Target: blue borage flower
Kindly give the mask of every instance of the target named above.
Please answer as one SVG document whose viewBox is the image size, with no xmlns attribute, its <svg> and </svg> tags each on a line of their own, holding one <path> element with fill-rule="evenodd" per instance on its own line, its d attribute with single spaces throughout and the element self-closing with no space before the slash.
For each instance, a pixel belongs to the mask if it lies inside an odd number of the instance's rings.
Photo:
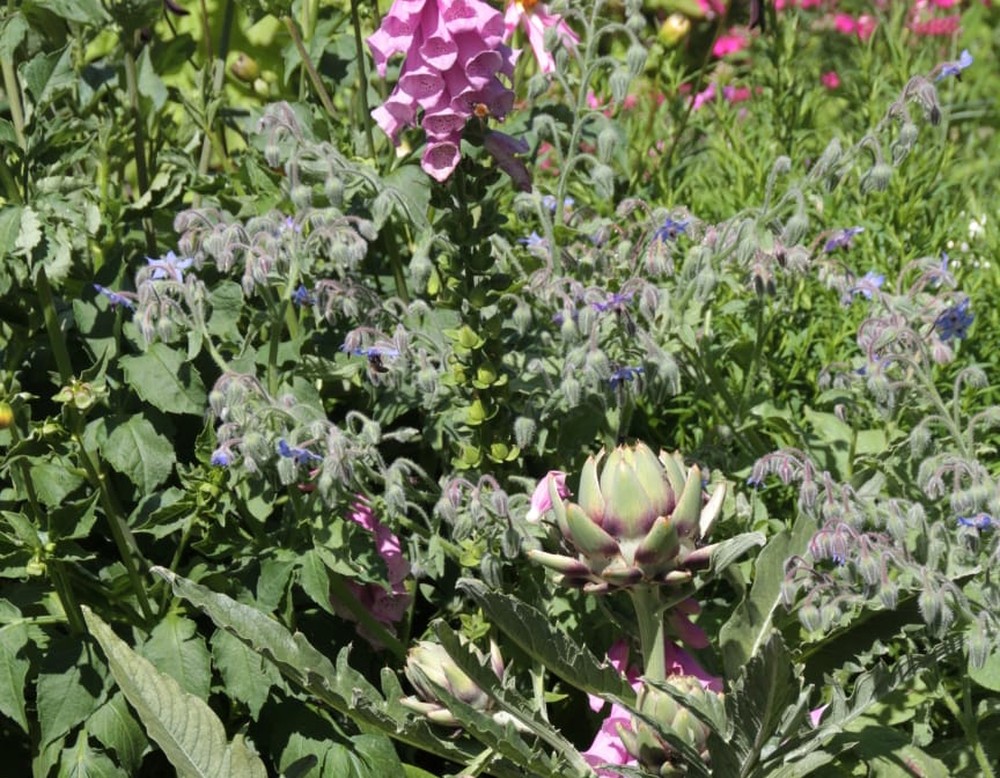
<svg viewBox="0 0 1000 778">
<path fill-rule="evenodd" d="M 530 250 L 539 249 L 547 248 L 547 241 L 543 238 L 534 230 L 529 236 L 517 239 L 517 242 L 525 246 Z"/>
<path fill-rule="evenodd" d="M 626 382 L 632 381 L 638 378 L 644 372 L 644 368 L 640 366 L 622 366 L 615 370 L 610 376 L 609 381 L 611 387 L 616 388 Z"/>
<path fill-rule="evenodd" d="M 219 467 L 228 467 L 232 462 L 232 452 L 227 448 L 221 446 L 213 451 L 210 460 L 210 464 Z"/>
<path fill-rule="evenodd" d="M 967 296 L 957 306 L 953 306 L 939 315 L 934 324 L 941 340 L 945 341 L 955 338 L 964 340 L 967 336 L 969 327 L 974 322 L 974 315 L 969 309 L 970 301 Z"/>
<path fill-rule="evenodd" d="M 591 302 L 591 306 L 595 311 L 602 312 L 606 312 L 610 310 L 620 311 L 631 301 L 634 296 L 634 292 L 626 292 L 624 293 L 610 293 L 604 301 Z"/>
<path fill-rule="evenodd" d="M 291 298 L 293 303 L 300 306 L 311 305 L 313 301 L 312 293 L 303 285 L 300 285 L 292 294 Z"/>
<path fill-rule="evenodd" d="M 884 275 L 870 271 L 866 273 L 850 291 L 850 299 L 853 300 L 856 296 L 860 295 L 869 300 L 873 298 L 874 293 L 878 291 L 884 285 L 885 279 Z"/>
<path fill-rule="evenodd" d="M 400 354 L 399 350 L 391 347 L 381 346 L 376 345 L 367 347 L 361 347 L 350 349 L 345 344 L 341 346 L 341 350 L 353 356 L 362 356 L 369 359 L 380 358 L 397 358 Z"/>
<path fill-rule="evenodd" d="M 685 233 L 690 222 L 687 220 L 677 221 L 668 216 L 663 223 L 654 233 L 653 238 L 654 242 L 658 241 L 663 243 L 672 241 L 677 239 L 680 235 Z"/>
<path fill-rule="evenodd" d="M 178 258 L 173 251 L 169 251 L 167 254 L 160 258 L 156 258 L 146 257 L 148 264 L 153 270 L 151 277 L 154 280 L 160 280 L 169 278 L 179 283 L 183 283 L 183 271 L 189 269 L 193 263 L 193 258 Z"/>
<path fill-rule="evenodd" d="M 127 293 L 116 292 L 101 285 L 94 283 L 94 288 L 108 299 L 112 308 L 116 308 L 119 305 L 129 309 L 134 309 L 134 304 Z"/>
<path fill-rule="evenodd" d="M 961 526 L 970 527 L 980 531 L 992 529 L 995 525 L 995 521 L 991 515 L 984 512 L 981 512 L 969 517 L 957 516 L 957 523 Z"/>
<path fill-rule="evenodd" d="M 864 231 L 864 227 L 855 226 L 842 229 L 834 232 L 824 245 L 824 253 L 831 253 L 840 248 L 849 248 L 854 237 Z"/>
<path fill-rule="evenodd" d="M 960 79 L 962 71 L 972 65 L 974 60 L 969 51 L 966 49 L 961 52 L 958 61 L 947 62 L 942 65 L 940 71 L 935 80 L 939 81 L 948 76 L 953 76 Z"/>
<path fill-rule="evenodd" d="M 317 461 L 322 461 L 323 457 L 307 449 L 289 445 L 284 439 L 280 439 L 277 447 L 279 455 L 286 458 L 290 458 L 298 465 L 306 464 Z"/>
</svg>

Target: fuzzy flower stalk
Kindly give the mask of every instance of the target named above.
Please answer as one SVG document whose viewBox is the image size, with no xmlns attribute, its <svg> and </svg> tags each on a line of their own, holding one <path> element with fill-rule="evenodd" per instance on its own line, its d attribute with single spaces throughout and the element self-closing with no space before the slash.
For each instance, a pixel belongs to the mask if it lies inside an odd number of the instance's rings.
<svg viewBox="0 0 1000 778">
<path fill-rule="evenodd" d="M 368 40 L 377 71 L 384 79 L 389 59 L 398 54 L 405 55 L 396 87 L 384 104 L 373 110 L 372 118 L 397 146 L 403 128 L 421 126 L 428 140 L 420 163 L 424 171 L 440 183 L 448 179 L 459 163 L 461 136 L 467 121 L 474 116 L 484 119 L 490 116 L 502 120 L 513 106 L 514 93 L 499 77 L 512 80 L 517 53 L 503 43 L 505 28 L 503 16 L 481 0 L 395 0 L 380 27 Z"/>
</svg>

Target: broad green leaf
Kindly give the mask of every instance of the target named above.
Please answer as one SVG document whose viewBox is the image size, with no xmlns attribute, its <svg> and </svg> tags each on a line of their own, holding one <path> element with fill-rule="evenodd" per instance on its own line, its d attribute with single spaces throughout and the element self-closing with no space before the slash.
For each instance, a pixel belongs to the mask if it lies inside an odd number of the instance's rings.
<svg viewBox="0 0 1000 778">
<path fill-rule="evenodd" d="M 391 737 L 456 762 L 469 762 L 482 747 L 452 734 L 438 736 L 423 719 L 393 715 L 398 709 L 398 704 L 388 705 L 371 683 L 347 663 L 348 649 L 341 650 L 335 665 L 317 650 L 299 633 L 293 633 L 265 613 L 194 583 L 162 567 L 153 567 L 151 571 L 171 584 L 175 595 L 186 600 L 206 613 L 219 628 L 229 630 L 245 643 L 274 663 L 286 677 L 335 710 L 354 719 L 359 724 L 381 730 Z M 520 774 L 514 769 L 504 769 L 502 765 L 495 768 L 498 775 L 515 777 Z"/>
<path fill-rule="evenodd" d="M 92 650 L 78 637 L 66 637 L 52 644 L 45 653 L 36 684 L 37 711 L 41 745 L 47 745 L 62 737 L 98 709 L 105 699 L 108 682 L 105 668 L 102 663 L 94 661 Z"/>
<path fill-rule="evenodd" d="M 54 461 L 44 460 L 33 461 L 30 469 L 32 482 L 39 500 L 46 508 L 58 508 L 64 504 L 68 496 L 83 484 L 85 480 L 77 468 L 71 466 L 68 461 L 56 459 Z"/>
<path fill-rule="evenodd" d="M 67 21 L 96 26 L 105 25 L 109 20 L 108 15 L 98 0 L 25 0 L 24 5 L 25 9 L 34 8 L 39 8 L 47 10 Z"/>
<path fill-rule="evenodd" d="M 302 555 L 299 572 L 299 582 L 310 599 L 328 613 L 333 614 L 334 610 L 330 600 L 330 581 L 326 563 L 315 548 L 309 550 Z"/>
<path fill-rule="evenodd" d="M 75 745 L 63 750 L 60 759 L 58 778 L 113 778 L 117 776 L 127 778 L 128 774 L 120 768 L 115 765 L 107 755 L 93 750 L 90 746 L 89 740 L 86 730 L 80 730 Z"/>
<path fill-rule="evenodd" d="M 773 536 L 758 556 L 755 566 L 754 579 L 748 596 L 736 609 L 720 631 L 720 639 L 726 676 L 730 678 L 736 677 L 743 666 L 760 648 L 772 627 L 773 617 L 781 605 L 781 586 L 784 580 L 785 560 L 794 555 L 804 553 L 816 527 L 813 520 L 801 514 L 790 531 L 784 530 Z"/>
<path fill-rule="evenodd" d="M 211 677 L 210 656 L 203 638 L 197 634 L 197 626 L 193 621 L 175 613 L 169 613 L 155 626 L 149 638 L 140 649 L 142 656 L 152 662 L 159 672 L 169 674 L 186 692 L 206 700 L 210 691 Z"/>
<path fill-rule="evenodd" d="M 222 340 L 229 340 L 233 342 L 239 342 L 242 338 L 238 324 L 244 310 L 244 294 L 240 284 L 230 281 L 223 281 L 214 287 L 209 298 L 211 309 L 211 313 L 208 320 L 208 332 Z"/>
<path fill-rule="evenodd" d="M 36 247 L 42 240 L 41 222 L 33 207 L 22 207 L 20 211 L 20 225 L 14 245 L 16 251 L 28 253 Z"/>
<path fill-rule="evenodd" d="M 145 726 L 149 735 L 160 747 L 182 778 L 267 778 L 267 771 L 259 758 L 245 743 L 239 734 L 228 744 L 223 725 L 204 701 L 183 691 L 174 679 L 157 671 L 151 663 L 131 650 L 103 621 L 88 609 L 83 609 L 88 628 L 105 653 L 115 680 Z"/>
<path fill-rule="evenodd" d="M 984 665 L 979 668 L 974 667 L 970 661 L 968 665 L 968 672 L 971 679 L 981 686 L 994 692 L 1000 692 L 1000 647 L 995 647 L 993 652 L 987 659 Z"/>
<path fill-rule="evenodd" d="M 27 627 L 22 621 L 0 626 L 0 713 L 14 720 L 27 735 L 28 725 L 25 709 L 26 690 L 25 686 L 30 664 L 29 660 L 23 656 L 22 651 L 29 638 Z"/>
<path fill-rule="evenodd" d="M 144 354 L 137 356 L 124 356 L 119 359 L 130 387 L 145 401 L 162 411 L 168 413 L 189 414 L 201 416 L 205 411 L 207 397 L 204 385 L 200 377 L 184 359 L 180 353 L 163 343 L 158 342 L 151 345 Z"/>
<path fill-rule="evenodd" d="M 754 547 L 764 545 L 766 538 L 763 533 L 757 532 L 744 533 L 720 542 L 711 554 L 710 567 L 712 575 L 717 575 L 740 558 Z"/>
<path fill-rule="evenodd" d="M 34 102 L 25 104 L 26 114 L 33 116 L 49 104 L 62 92 L 74 88 L 76 81 L 76 74 L 72 66 L 73 46 L 67 46 L 60 50 L 56 50 L 48 54 L 38 54 L 21 66 L 18 70 L 26 91 L 32 96 Z"/>
<path fill-rule="evenodd" d="M 491 591 L 481 582 L 471 579 L 460 579 L 458 588 L 473 599 L 483 610 L 490 621 L 534 659 L 542 663 L 555 674 L 571 685 L 591 694 L 611 693 L 634 704 L 635 694 L 623 676 L 609 664 L 599 662 L 587 647 L 578 645 L 566 634 L 553 626 L 551 620 L 536 608 L 507 595 Z"/>
<path fill-rule="evenodd" d="M 352 738 L 352 755 L 355 760 L 361 763 L 361 769 L 358 776 L 376 778 L 384 776 L 397 776 L 401 774 L 403 768 L 392 742 L 385 735 L 362 734 Z"/>
<path fill-rule="evenodd" d="M 264 703 L 267 699 L 272 686 L 281 684 L 281 677 L 274 665 L 266 660 L 229 632 L 220 629 L 215 631 L 211 639 L 212 658 L 223 679 L 227 694 L 247 705 L 253 718 L 257 718 Z"/>
<path fill-rule="evenodd" d="M 152 47 L 146 47 L 139 56 L 138 63 L 138 80 L 137 87 L 140 94 L 145 97 L 150 99 L 156 111 L 162 109 L 168 98 L 168 93 L 165 85 L 152 64 L 150 51 Z"/>
<path fill-rule="evenodd" d="M 126 422 L 114 427 L 101 448 L 102 455 L 114 469 L 128 476 L 136 486 L 146 493 L 150 493 L 169 476 L 176 458 L 173 446 L 165 437 L 156 432 L 153 426 L 145 417 L 133 416 Z"/>
<path fill-rule="evenodd" d="M 17 10 L 10 14 L 0 25 L 0 59 L 11 62 L 15 61 L 15 53 L 17 48 L 29 32 L 30 28 L 21 11 Z"/>
<path fill-rule="evenodd" d="M 125 768 L 129 775 L 138 774 L 144 753 L 149 746 L 148 739 L 130 711 L 123 695 L 119 692 L 112 696 L 110 700 L 98 709 L 87 721 L 87 730 L 106 748 L 114 751 L 120 764 Z"/>
</svg>

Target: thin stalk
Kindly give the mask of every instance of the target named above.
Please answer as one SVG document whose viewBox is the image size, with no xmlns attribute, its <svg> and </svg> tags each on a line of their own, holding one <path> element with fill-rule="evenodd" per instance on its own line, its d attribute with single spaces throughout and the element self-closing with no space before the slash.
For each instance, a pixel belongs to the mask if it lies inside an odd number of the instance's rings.
<svg viewBox="0 0 1000 778">
<path fill-rule="evenodd" d="M 351 0 L 351 16 L 355 37 L 356 53 L 359 76 L 359 97 L 362 114 L 362 122 L 365 128 L 368 145 L 369 155 L 374 158 L 375 148 L 370 111 L 367 99 L 368 84 L 362 32 L 358 7 L 358 0 Z"/>
<path fill-rule="evenodd" d="M 223 90 L 225 74 L 225 63 L 228 53 L 235 12 L 235 3 L 231 0 L 227 0 L 224 7 L 222 24 L 219 35 L 219 41 L 217 55 L 213 64 L 214 68 L 211 98 L 219 96 Z M 198 169 L 199 175 L 203 176 L 207 174 L 211 158 L 214 130 L 206 114 L 206 125 L 203 129 L 204 135 Z M 203 15 L 207 50 L 210 57 L 212 50 L 207 15 Z"/>
<path fill-rule="evenodd" d="M 81 463 L 92 486 L 98 490 L 99 499 L 107 519 L 122 562 L 145 618 L 151 621 L 153 614 L 135 560 L 139 553 L 138 548 L 99 464 L 86 447 L 82 436 L 82 418 L 73 406 L 67 406 L 67 413 L 73 437 L 79 449 Z M 36 285 L 47 333 L 63 386 L 70 385 L 74 375 L 65 340 L 59 327 L 53 295 L 43 266 L 37 273 Z"/>
<path fill-rule="evenodd" d="M 15 70 L 13 58 L 4 58 L 1 63 L 5 90 L 7 97 L 16 139 L 22 151 L 27 151 L 26 137 L 24 133 L 24 117 L 20 99 L 20 92 Z"/>
<path fill-rule="evenodd" d="M 336 113 L 331 99 L 305 47 L 296 22 L 290 16 L 286 16 L 282 19 L 300 56 L 315 90 L 328 115 L 332 118 L 336 118 Z"/>
<path fill-rule="evenodd" d="M 939 682 L 941 690 L 941 698 L 945 705 L 959 723 L 972 750 L 977 763 L 980 769 L 982 778 L 996 778 L 996 774 L 979 736 L 978 729 L 974 714 L 971 708 L 971 698 L 968 678 L 964 676 L 964 710 L 960 707 L 950 692 Z"/>
<path fill-rule="evenodd" d="M 127 90 L 133 125 L 133 151 L 140 195 L 149 191 L 149 174 L 147 165 L 145 135 L 138 88 L 138 81 L 135 57 L 135 38 L 133 33 L 132 40 L 125 40 L 125 67 Z M 147 252 L 151 255 L 156 254 L 156 240 L 151 219 L 143 218 L 142 223 L 146 241 Z"/>
</svg>

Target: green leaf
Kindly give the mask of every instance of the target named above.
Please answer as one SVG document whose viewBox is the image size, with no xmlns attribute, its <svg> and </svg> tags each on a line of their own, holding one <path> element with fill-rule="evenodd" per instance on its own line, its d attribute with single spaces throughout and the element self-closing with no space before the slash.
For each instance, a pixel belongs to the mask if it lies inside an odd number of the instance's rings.
<svg viewBox="0 0 1000 778">
<path fill-rule="evenodd" d="M 385 776 L 397 776 L 401 774 L 403 768 L 392 742 L 385 735 L 363 734 L 350 738 L 353 746 L 352 755 L 356 761 L 361 762 L 361 768 L 358 772 L 359 776 L 371 776 L 371 778 L 381 778 Z"/>
<path fill-rule="evenodd" d="M 753 582 L 748 596 L 736 609 L 720 631 L 720 639 L 726 676 L 730 678 L 736 677 L 743 666 L 759 650 L 771 628 L 774 615 L 781 605 L 781 586 L 784 580 L 784 562 L 790 557 L 804 552 L 816 528 L 814 520 L 802 515 L 796 521 L 791 531 L 784 530 L 772 537 L 757 558 Z"/>
<path fill-rule="evenodd" d="M 243 338 L 238 325 L 244 309 L 244 297 L 242 287 L 237 283 L 230 281 L 223 281 L 213 288 L 209 298 L 211 309 L 211 313 L 207 324 L 209 333 L 219 339 L 239 342 Z"/>
<path fill-rule="evenodd" d="M 12 719 L 28 734 L 28 723 L 25 710 L 26 687 L 26 679 L 30 664 L 29 660 L 22 655 L 22 650 L 28 642 L 28 629 L 22 621 L 0 626 L 0 713 Z"/>
<path fill-rule="evenodd" d="M 93 713 L 104 702 L 107 686 L 106 670 L 101 663 L 93 660 L 92 652 L 85 650 L 85 643 L 76 637 L 68 637 L 53 643 L 45 653 L 36 684 L 37 713 L 40 730 L 40 744 L 45 746 L 63 736 Z"/>
<path fill-rule="evenodd" d="M 142 656 L 152 662 L 159 672 L 168 674 L 187 692 L 202 699 L 207 699 L 211 683 L 210 655 L 203 639 L 196 634 L 197 626 L 193 621 L 175 613 L 169 613 L 155 626 L 149 638 L 140 649 Z"/>
<path fill-rule="evenodd" d="M 145 417 L 133 416 L 126 422 L 115 427 L 101 447 L 101 453 L 109 464 L 116 470 L 128 476 L 136 486 L 146 493 L 150 493 L 170 475 L 176 458 L 173 446 L 165 437 L 156 432 L 153 426 Z"/>
<path fill-rule="evenodd" d="M 267 778 L 267 772 L 262 762 L 239 734 L 228 744 L 223 725 L 204 701 L 183 691 L 174 679 L 157 671 L 151 663 L 131 650 L 102 620 L 85 607 L 84 614 L 89 630 L 101 646 L 110 664 L 112 675 L 146 727 L 150 737 L 157 743 L 180 776 L 200 778 Z"/>
<path fill-rule="evenodd" d="M 317 549 L 313 548 L 303 554 L 300 564 L 299 581 L 303 589 L 312 601 L 328 613 L 335 614 L 330 601 L 330 581 L 327 566 Z"/>
<path fill-rule="evenodd" d="M 86 730 L 82 730 L 78 735 L 76 745 L 63 750 L 60 759 L 58 778 L 111 778 L 115 776 L 127 778 L 127 774 L 113 763 L 107 755 L 95 751 L 90 747 L 89 740 Z"/>
<path fill-rule="evenodd" d="M 45 9 L 67 21 L 96 26 L 100 26 L 109 22 L 110 18 L 98 0 L 25 0 L 22 6 L 26 9 Z"/>
<path fill-rule="evenodd" d="M 212 658 L 221 675 L 225 685 L 227 694 L 247 705 L 253 718 L 257 719 L 261 709 L 268 697 L 272 686 L 281 684 L 281 677 L 273 664 L 267 661 L 232 634 L 224 630 L 216 630 L 211 639 Z"/>
<path fill-rule="evenodd" d="M 204 413 L 207 400 L 205 388 L 201 378 L 184 359 L 181 354 L 165 344 L 158 342 L 150 346 L 146 352 L 139 356 L 124 356 L 119 359 L 129 385 L 146 402 L 167 413 L 190 414 L 200 416 Z"/>
<path fill-rule="evenodd" d="M 359 724 L 382 731 L 393 738 L 453 761 L 464 763 L 473 760 L 481 747 L 465 738 L 438 737 L 423 719 L 397 717 L 398 703 L 388 704 L 366 678 L 348 665 L 348 649 L 341 650 L 335 665 L 317 650 L 299 633 L 293 633 L 265 613 L 194 583 L 162 567 L 152 567 L 151 571 L 171 584 L 175 595 L 186 600 L 206 613 L 219 628 L 229 630 L 245 643 L 274 663 L 284 676 L 336 711 L 349 717 Z M 519 772 L 497 768 L 496 774 L 515 777 Z"/>
<path fill-rule="evenodd" d="M 46 508 L 58 508 L 64 505 L 68 496 L 83 484 L 85 479 L 76 468 L 71 465 L 68 461 L 56 459 L 55 461 L 37 460 L 33 461 L 30 470 L 32 482 L 39 500 Z"/>
<path fill-rule="evenodd" d="M 129 775 L 138 774 L 144 753 L 149 746 L 148 739 L 130 711 L 123 695 L 119 692 L 112 696 L 110 700 L 98 709 L 87 721 L 87 730 L 106 748 L 114 751 L 120 764 L 125 768 Z"/>
<path fill-rule="evenodd" d="M 15 53 L 17 48 L 27 35 L 30 28 L 21 11 L 18 10 L 10 14 L 0 25 L 0 58 L 9 62 L 15 61 Z"/>
<path fill-rule="evenodd" d="M 139 56 L 138 63 L 138 79 L 137 88 L 139 93 L 143 96 L 150 99 L 156 111 L 160 111 L 166 103 L 168 96 L 167 89 L 162 80 L 155 70 L 151 60 L 151 47 L 146 47 Z"/>
<path fill-rule="evenodd" d="M 622 675 L 609 664 L 599 662 L 586 647 L 577 645 L 568 635 L 553 626 L 551 620 L 537 609 L 513 597 L 488 590 L 481 582 L 471 579 L 460 579 L 457 585 L 460 590 L 476 601 L 492 622 L 524 651 L 568 683 L 590 694 L 612 694 L 634 705 L 635 693 Z"/>
<path fill-rule="evenodd" d="M 747 775 L 747 769 L 758 761 L 761 751 L 775 733 L 785 712 L 798 698 L 799 686 L 796 679 L 791 655 L 777 632 L 772 632 L 768 639 L 750 659 L 726 696 L 725 703 L 729 728 L 727 740 L 738 750 L 743 767 L 740 774 Z"/>
<path fill-rule="evenodd" d="M 61 92 L 74 88 L 76 81 L 76 74 L 72 66 L 72 47 L 68 46 L 62 49 L 54 51 L 49 54 L 38 54 L 21 66 L 19 72 L 26 91 L 33 97 L 34 103 L 26 105 L 26 114 L 30 110 L 30 115 L 37 115 L 41 109 L 46 108 Z"/>
<path fill-rule="evenodd" d="M 727 568 L 754 547 L 764 545 L 766 538 L 763 533 L 757 532 L 744 533 L 720 542 L 712 552 L 710 560 L 710 570 L 713 575 L 717 575 Z"/>
<path fill-rule="evenodd" d="M 968 673 L 970 678 L 979 685 L 994 692 L 1000 692 L 1000 648 L 995 648 L 982 667 L 976 668 L 970 661 L 968 664 Z"/>
<path fill-rule="evenodd" d="M 35 210 L 30 207 L 22 207 L 20 211 L 20 225 L 14 245 L 14 250 L 27 253 L 34 249 L 42 240 L 41 222 Z"/>
</svg>

